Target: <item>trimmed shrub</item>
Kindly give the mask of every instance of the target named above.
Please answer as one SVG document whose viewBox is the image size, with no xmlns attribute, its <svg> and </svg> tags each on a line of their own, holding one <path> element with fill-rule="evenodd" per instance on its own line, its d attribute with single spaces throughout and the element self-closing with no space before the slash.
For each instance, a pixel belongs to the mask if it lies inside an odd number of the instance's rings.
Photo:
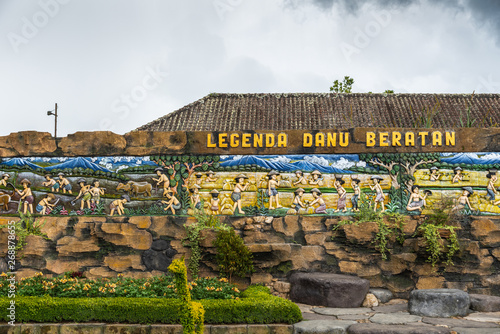
<svg viewBox="0 0 500 334">
<path fill-rule="evenodd" d="M 16 322 L 45 322 L 49 323 L 66 321 L 77 322 L 89 322 L 93 321 L 148 324 L 153 323 L 180 324 L 183 306 L 183 302 L 178 299 L 156 298 L 77 298 L 29 297 L 17 296 L 16 301 Z M 211 324 L 250 323 L 258 324 L 275 323 L 294 323 L 302 320 L 300 309 L 291 301 L 270 295 L 267 287 L 250 287 L 242 294 L 244 298 L 233 300 L 200 300 L 205 310 L 205 323 Z M 0 309 L 6 309 L 9 305 L 10 299 L 6 297 L 0 297 Z M 2 321 L 8 321 L 5 314 Z"/>
</svg>

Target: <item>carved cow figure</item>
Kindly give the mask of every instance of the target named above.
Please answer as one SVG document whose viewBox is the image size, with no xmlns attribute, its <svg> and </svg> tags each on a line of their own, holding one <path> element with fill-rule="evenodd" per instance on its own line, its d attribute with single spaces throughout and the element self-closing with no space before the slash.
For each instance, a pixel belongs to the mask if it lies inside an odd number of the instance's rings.
<svg viewBox="0 0 500 334">
<path fill-rule="evenodd" d="M 151 197 L 152 185 L 146 181 L 142 182 L 129 181 L 125 184 L 123 183 L 119 183 L 116 189 L 117 191 L 122 190 L 126 192 L 130 195 L 133 195 L 144 194 L 144 196 L 148 196 Z"/>
</svg>

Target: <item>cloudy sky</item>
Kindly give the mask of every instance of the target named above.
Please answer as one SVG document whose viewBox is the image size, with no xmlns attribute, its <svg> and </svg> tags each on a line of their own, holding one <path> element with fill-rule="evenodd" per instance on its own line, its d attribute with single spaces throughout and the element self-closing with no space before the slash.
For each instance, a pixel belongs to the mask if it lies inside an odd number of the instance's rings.
<svg viewBox="0 0 500 334">
<path fill-rule="evenodd" d="M 447 0 L 435 1 L 389 0 L 367 1 L 335 0 L 31 0 L 0 0 L 0 107 L 2 118 L 0 135 L 27 130 L 53 132 L 53 116 L 46 116 L 57 101 L 60 115 L 58 137 L 79 131 L 109 130 L 124 133 L 186 105 L 212 92 L 254 93 L 259 92 L 328 92 L 333 81 L 348 75 L 355 79 L 354 92 L 382 92 L 387 89 L 405 93 L 500 93 L 500 0 Z"/>
</svg>

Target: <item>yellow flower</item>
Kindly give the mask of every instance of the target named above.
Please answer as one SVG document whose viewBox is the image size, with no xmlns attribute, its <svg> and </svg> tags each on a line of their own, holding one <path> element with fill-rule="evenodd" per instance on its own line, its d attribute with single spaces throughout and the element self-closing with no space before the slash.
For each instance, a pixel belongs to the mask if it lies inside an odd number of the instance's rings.
<svg viewBox="0 0 500 334">
<path fill-rule="evenodd" d="M 1 275 L 0 273 L 0 277 L 7 277 L 8 275 L 4 272 L 3 271 Z"/>
<path fill-rule="evenodd" d="M 228 282 L 228 279 L 226 278 L 220 278 L 219 281 L 221 282 L 225 282 L 223 283 Z"/>
</svg>

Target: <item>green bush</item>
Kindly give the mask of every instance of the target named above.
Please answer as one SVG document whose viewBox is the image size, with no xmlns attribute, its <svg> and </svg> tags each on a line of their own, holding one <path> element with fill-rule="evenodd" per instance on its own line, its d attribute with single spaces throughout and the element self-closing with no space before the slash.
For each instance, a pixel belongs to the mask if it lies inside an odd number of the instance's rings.
<svg viewBox="0 0 500 334">
<path fill-rule="evenodd" d="M 90 322 L 94 321 L 128 323 L 155 323 L 180 324 L 183 303 L 178 299 L 156 298 L 77 298 L 29 297 L 17 296 L 16 301 L 16 322 L 45 322 L 49 323 L 66 321 L 77 322 Z M 302 320 L 300 309 L 291 301 L 270 295 L 268 288 L 258 286 L 250 287 L 242 293 L 243 298 L 227 300 L 200 300 L 205 310 L 205 322 L 210 324 L 231 323 L 295 323 Z M 6 297 L 0 297 L 0 309 L 6 309 L 9 305 L 10 299 Z M 4 314 L 3 321 L 8 321 Z"/>
<path fill-rule="evenodd" d="M 234 229 L 220 230 L 217 235 L 216 239 L 213 243 L 216 248 L 216 259 L 219 269 L 220 274 L 228 276 L 230 283 L 233 275 L 240 277 L 244 277 L 248 274 L 254 273 L 253 260 L 253 255 L 240 236 L 235 233 Z"/>
</svg>

